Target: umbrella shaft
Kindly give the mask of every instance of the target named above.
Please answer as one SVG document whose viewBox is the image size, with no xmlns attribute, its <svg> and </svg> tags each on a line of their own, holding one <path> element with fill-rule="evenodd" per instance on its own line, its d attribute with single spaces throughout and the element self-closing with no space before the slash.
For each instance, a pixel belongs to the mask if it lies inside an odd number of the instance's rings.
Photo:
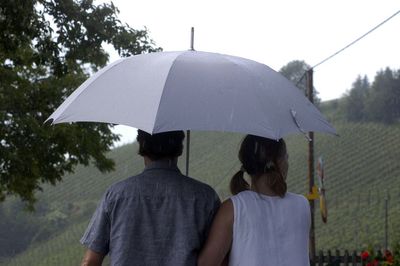
<svg viewBox="0 0 400 266">
<path fill-rule="evenodd" d="M 190 147 L 190 130 L 187 130 L 186 135 L 186 141 L 187 139 L 186 148 L 186 176 L 190 175 L 189 174 L 189 163 Z"/>
</svg>

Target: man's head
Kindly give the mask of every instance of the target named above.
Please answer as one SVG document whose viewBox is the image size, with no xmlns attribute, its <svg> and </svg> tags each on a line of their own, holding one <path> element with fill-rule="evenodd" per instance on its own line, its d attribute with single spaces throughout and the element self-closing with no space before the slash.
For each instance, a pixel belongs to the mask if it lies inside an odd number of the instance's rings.
<svg viewBox="0 0 400 266">
<path fill-rule="evenodd" d="M 173 131 L 154 134 L 152 135 L 139 129 L 138 131 L 137 138 L 136 138 L 139 144 L 139 149 L 138 154 L 144 157 L 148 157 L 149 159 L 153 161 L 165 159 L 170 159 L 178 157 L 182 154 L 183 148 L 183 141 L 185 136 L 183 131 Z"/>
</svg>

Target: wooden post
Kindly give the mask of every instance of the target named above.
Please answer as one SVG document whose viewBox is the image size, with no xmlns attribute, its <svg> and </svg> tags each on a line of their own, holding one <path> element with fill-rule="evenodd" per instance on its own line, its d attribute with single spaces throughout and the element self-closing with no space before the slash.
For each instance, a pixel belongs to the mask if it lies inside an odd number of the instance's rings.
<svg viewBox="0 0 400 266">
<path fill-rule="evenodd" d="M 382 251 L 380 250 L 377 251 L 377 256 L 379 257 L 383 257 Z"/>
<path fill-rule="evenodd" d="M 322 250 L 320 250 L 319 253 L 318 262 L 318 266 L 323 266 L 324 264 L 324 255 Z"/>
<path fill-rule="evenodd" d="M 384 230 L 385 228 L 385 233 L 384 244 L 385 252 L 388 248 L 388 191 L 385 198 L 385 226 Z"/>
<path fill-rule="evenodd" d="M 335 251 L 334 265 L 340 265 L 341 263 L 342 262 L 343 262 L 342 258 L 340 254 L 340 251 L 338 250 Z"/>
<path fill-rule="evenodd" d="M 314 186 L 314 135 L 313 131 L 308 133 L 310 140 L 308 144 L 308 171 L 309 189 L 309 193 L 311 193 Z M 309 200 L 311 215 L 310 243 L 310 254 L 311 266 L 315 266 L 315 217 L 315 207 L 314 200 Z M 313 69 L 311 69 L 306 72 L 307 90 L 307 96 L 311 103 L 313 103 Z"/>
<path fill-rule="evenodd" d="M 348 250 L 345 250 L 344 254 L 344 258 L 343 260 L 344 266 L 349 266 L 349 254 Z"/>
<path fill-rule="evenodd" d="M 352 262 L 353 266 L 357 265 L 357 253 L 354 249 L 352 256 Z"/>
<path fill-rule="evenodd" d="M 327 253 L 327 259 L 326 261 L 329 265 L 332 261 L 332 255 L 331 250 L 328 250 Z"/>
</svg>

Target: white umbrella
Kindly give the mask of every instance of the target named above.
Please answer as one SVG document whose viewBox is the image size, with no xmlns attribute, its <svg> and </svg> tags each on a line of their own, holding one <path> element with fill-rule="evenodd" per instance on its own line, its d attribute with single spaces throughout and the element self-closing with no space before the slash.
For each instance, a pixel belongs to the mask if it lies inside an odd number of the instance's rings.
<svg viewBox="0 0 400 266">
<path fill-rule="evenodd" d="M 190 51 L 162 52 L 138 55 L 118 60 L 104 68 L 90 78 L 68 97 L 48 119 L 55 123 L 86 121 L 111 123 L 130 126 L 141 129 L 149 133 L 155 133 L 176 130 L 196 130 L 237 132 L 256 135 L 274 139 L 278 139 L 291 133 L 315 131 L 336 134 L 335 130 L 317 109 L 302 93 L 296 86 L 280 74 L 265 65 L 248 59 L 221 54 L 188 50 Z"/>
</svg>

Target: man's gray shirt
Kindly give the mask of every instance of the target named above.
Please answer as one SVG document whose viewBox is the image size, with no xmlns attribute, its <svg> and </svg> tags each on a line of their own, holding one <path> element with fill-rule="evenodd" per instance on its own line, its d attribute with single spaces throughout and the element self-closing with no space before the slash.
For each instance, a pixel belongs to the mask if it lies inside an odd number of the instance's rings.
<svg viewBox="0 0 400 266">
<path fill-rule="evenodd" d="M 142 173 L 112 185 L 106 192 L 98 206 L 82 239 L 81 243 L 96 252 L 110 255 L 112 265 L 196 265 L 197 256 L 205 240 L 214 215 L 220 205 L 220 201 L 217 194 L 210 186 L 188 177 L 182 175 L 176 165 L 163 161 L 157 161 L 148 165 Z"/>
</svg>

